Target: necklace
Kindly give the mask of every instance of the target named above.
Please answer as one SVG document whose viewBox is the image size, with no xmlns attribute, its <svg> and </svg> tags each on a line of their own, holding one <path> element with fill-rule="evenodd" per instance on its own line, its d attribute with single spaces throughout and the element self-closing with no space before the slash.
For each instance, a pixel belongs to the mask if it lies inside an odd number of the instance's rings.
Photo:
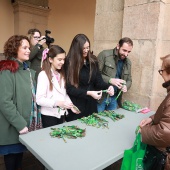
<svg viewBox="0 0 170 170">
<path fill-rule="evenodd" d="M 57 71 L 53 71 L 54 75 L 59 83 L 60 80 L 60 75 Z"/>
<path fill-rule="evenodd" d="M 86 59 L 84 59 L 84 64 L 86 64 Z"/>
</svg>

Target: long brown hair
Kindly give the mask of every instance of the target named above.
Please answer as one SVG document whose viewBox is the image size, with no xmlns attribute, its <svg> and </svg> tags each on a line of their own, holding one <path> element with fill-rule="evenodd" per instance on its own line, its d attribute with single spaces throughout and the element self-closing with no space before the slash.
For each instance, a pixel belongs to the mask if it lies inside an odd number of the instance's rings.
<svg viewBox="0 0 170 170">
<path fill-rule="evenodd" d="M 59 54 L 65 53 L 66 55 L 66 53 L 60 46 L 56 45 L 52 45 L 49 50 L 47 54 L 47 55 L 46 59 L 43 60 L 42 65 L 42 70 L 44 70 L 48 78 L 50 85 L 50 90 L 52 91 L 53 87 L 52 80 L 51 82 L 52 78 L 51 67 L 51 63 L 49 61 L 49 57 L 53 59 Z M 65 81 L 65 75 L 64 66 L 61 66 L 63 67 L 59 70 L 57 70 L 60 74 L 60 79 L 64 78 Z"/>
<path fill-rule="evenodd" d="M 72 41 L 68 54 L 66 58 L 66 63 L 67 69 L 66 67 L 67 72 L 66 77 L 66 81 L 72 85 L 76 87 L 80 86 L 79 85 L 79 74 L 82 67 L 84 63 L 83 52 L 83 48 L 85 43 L 88 42 L 90 48 L 90 42 L 87 36 L 83 34 L 77 34 Z M 89 51 L 87 55 L 87 58 L 89 62 L 90 66 L 90 72 L 89 81 L 91 80 L 92 74 L 95 69 L 96 69 L 96 65 L 97 59 L 94 55 L 93 56 L 90 50 Z"/>
</svg>

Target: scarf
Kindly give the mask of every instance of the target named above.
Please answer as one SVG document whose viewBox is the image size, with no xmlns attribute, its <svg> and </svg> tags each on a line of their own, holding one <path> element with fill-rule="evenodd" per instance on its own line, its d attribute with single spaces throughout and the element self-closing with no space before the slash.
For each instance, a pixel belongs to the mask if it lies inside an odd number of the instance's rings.
<svg viewBox="0 0 170 170">
<path fill-rule="evenodd" d="M 42 127 L 42 123 L 40 109 L 40 105 L 39 107 L 36 103 L 36 97 L 35 93 L 36 93 L 32 78 L 31 73 L 29 67 L 27 67 L 26 70 L 28 70 L 30 74 L 31 89 L 32 93 L 32 105 L 30 117 L 30 124 L 28 129 L 30 130 L 28 131 L 33 131 L 39 129 L 43 128 Z"/>
</svg>

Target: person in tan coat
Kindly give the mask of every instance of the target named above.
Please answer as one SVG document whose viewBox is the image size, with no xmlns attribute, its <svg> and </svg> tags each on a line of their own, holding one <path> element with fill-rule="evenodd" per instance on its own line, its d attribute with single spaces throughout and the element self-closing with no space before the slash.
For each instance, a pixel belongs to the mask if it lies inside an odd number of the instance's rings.
<svg viewBox="0 0 170 170">
<path fill-rule="evenodd" d="M 140 124 L 140 130 L 142 138 L 142 142 L 155 147 L 159 150 L 165 152 L 167 156 L 165 165 L 164 170 L 170 170 L 170 151 L 167 150 L 170 148 L 170 54 L 169 54 L 164 57 L 161 58 L 162 62 L 162 66 L 160 70 L 158 70 L 159 74 L 161 75 L 165 82 L 162 85 L 163 87 L 167 89 L 167 95 L 163 101 L 158 108 L 155 114 L 148 118 L 141 121 Z"/>
</svg>

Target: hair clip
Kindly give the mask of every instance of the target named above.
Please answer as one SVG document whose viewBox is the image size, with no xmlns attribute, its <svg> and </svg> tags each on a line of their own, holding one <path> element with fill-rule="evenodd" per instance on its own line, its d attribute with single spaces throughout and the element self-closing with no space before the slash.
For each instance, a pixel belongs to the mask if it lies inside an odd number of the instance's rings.
<svg viewBox="0 0 170 170">
<path fill-rule="evenodd" d="M 47 58 L 47 54 L 49 50 L 48 48 L 47 48 L 43 50 L 42 55 L 41 63 L 41 67 L 42 69 L 43 61 Z"/>
<path fill-rule="evenodd" d="M 47 58 L 47 54 L 49 50 L 48 48 L 47 48 L 43 50 L 42 57 L 42 61 L 43 61 Z"/>
</svg>

